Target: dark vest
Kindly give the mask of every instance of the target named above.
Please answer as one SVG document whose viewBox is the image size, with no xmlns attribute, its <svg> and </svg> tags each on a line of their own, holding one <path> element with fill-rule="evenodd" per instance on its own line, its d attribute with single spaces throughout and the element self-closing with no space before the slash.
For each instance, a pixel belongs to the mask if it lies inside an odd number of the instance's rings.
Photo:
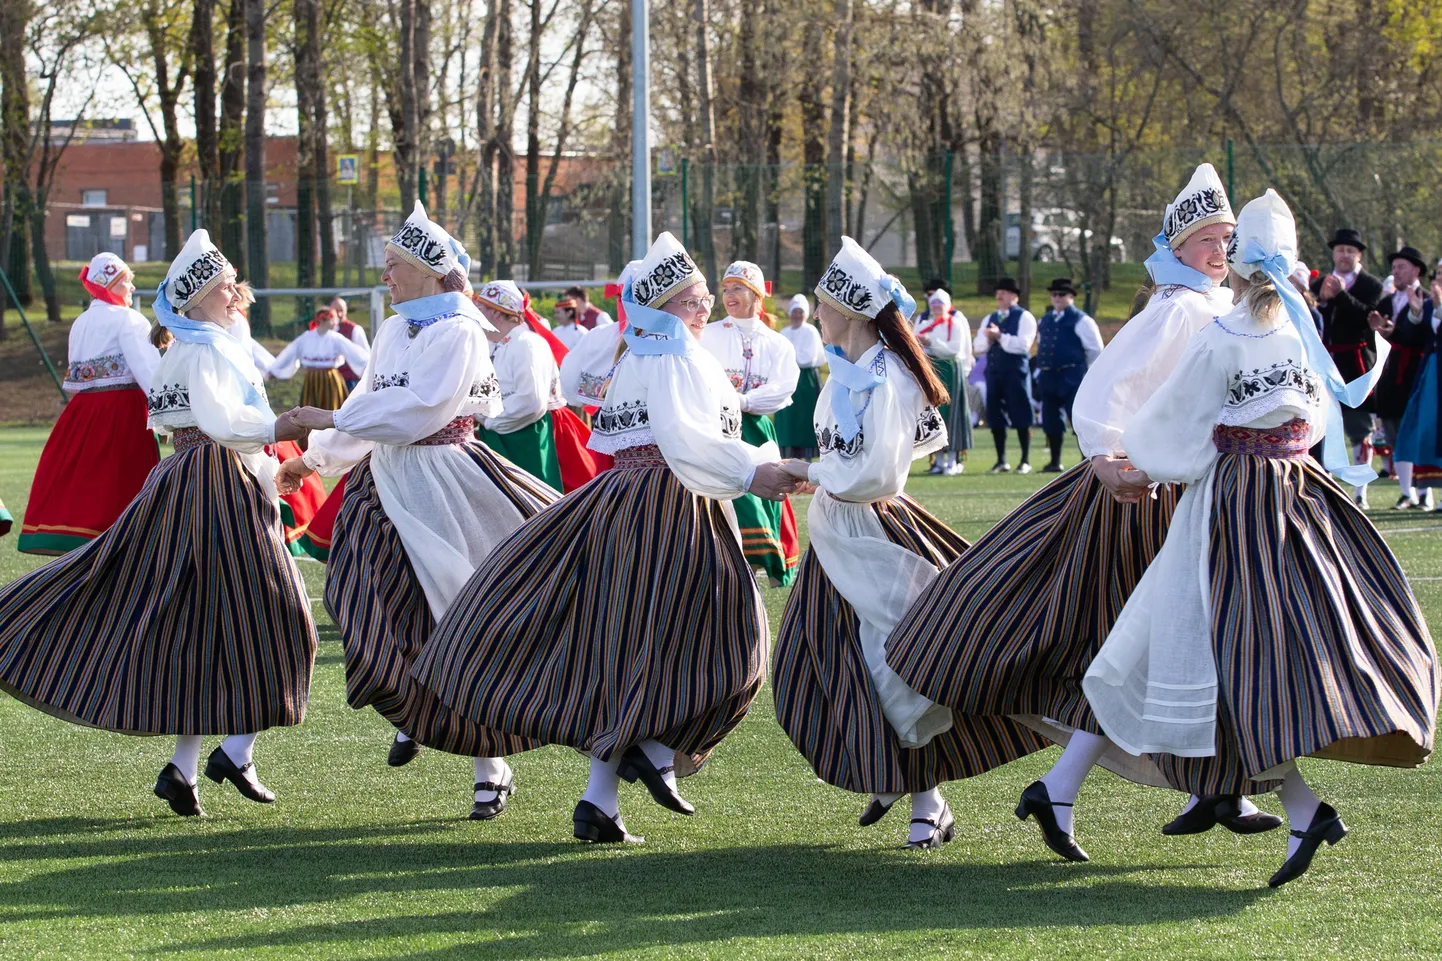
<svg viewBox="0 0 1442 961">
<path fill-rule="evenodd" d="M 337 329 L 339 334 L 349 340 L 351 340 L 352 333 L 356 329 L 357 325 L 347 319 L 340 322 Z M 347 361 L 339 370 L 340 374 L 343 380 L 358 380 L 361 376 L 359 372 L 354 371 Z"/>
<path fill-rule="evenodd" d="M 1050 310 L 1038 321 L 1038 348 L 1036 358 L 1037 366 L 1043 371 L 1086 366 L 1086 355 L 1076 329 L 1078 323 L 1086 315 L 1074 306 L 1059 314 Z"/>
<path fill-rule="evenodd" d="M 1002 348 L 1001 344 L 998 340 L 990 346 L 987 352 L 986 374 L 987 378 L 1018 376 L 1025 378 L 1029 375 L 1029 360 L 1028 356 L 1009 353 Z M 1016 335 L 1019 331 L 1020 320 L 1024 312 L 1020 305 L 1014 305 L 1005 316 L 998 319 L 999 312 L 994 312 L 987 317 L 986 325 L 998 327 L 1004 335 Z"/>
</svg>

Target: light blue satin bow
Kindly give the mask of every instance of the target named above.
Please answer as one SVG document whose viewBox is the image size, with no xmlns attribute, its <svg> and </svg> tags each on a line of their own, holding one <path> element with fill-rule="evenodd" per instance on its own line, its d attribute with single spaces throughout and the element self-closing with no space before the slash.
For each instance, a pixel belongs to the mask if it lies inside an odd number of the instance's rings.
<svg viewBox="0 0 1442 961">
<path fill-rule="evenodd" d="M 916 302 L 897 277 L 885 273 L 878 284 L 890 297 L 892 301 L 899 309 L 904 321 L 910 321 L 916 309 Z"/>
<path fill-rule="evenodd" d="M 682 354 L 694 347 L 695 339 L 680 318 L 667 312 L 638 304 L 632 299 L 632 287 L 628 284 L 622 296 L 628 323 L 622 336 L 629 349 L 639 355 Z M 642 336 L 638 333 L 638 328 L 649 336 Z"/>
<path fill-rule="evenodd" d="M 392 304 L 392 310 L 405 319 L 413 327 L 425 328 L 443 318 L 457 315 L 466 317 L 478 323 L 486 330 L 495 330 L 468 295 L 460 292 L 445 292 Z"/>
<path fill-rule="evenodd" d="M 851 362 L 840 347 L 828 344 L 824 349 L 827 354 L 830 372 L 829 378 L 843 389 L 832 390 L 830 401 L 832 411 L 837 420 L 837 430 L 845 442 L 851 442 L 860 431 L 861 426 L 851 400 L 851 394 L 868 392 L 885 383 L 886 377 Z"/>
<path fill-rule="evenodd" d="M 182 316 L 175 311 L 168 299 L 166 282 L 162 282 L 156 292 L 152 308 L 158 322 L 171 331 L 175 339 L 182 343 L 207 345 L 216 351 L 235 371 L 241 388 L 243 405 L 274 419 L 274 415 L 262 390 L 250 381 L 256 372 L 256 366 L 247 349 L 225 329 L 214 323 L 193 320 Z"/>
<path fill-rule="evenodd" d="M 1344 382 L 1330 354 L 1322 342 L 1308 308 L 1289 278 L 1292 266 L 1282 253 L 1268 254 L 1256 240 L 1251 240 L 1242 254 L 1242 262 L 1258 266 L 1275 285 L 1289 318 L 1303 340 L 1308 366 L 1322 377 L 1328 390 L 1328 415 L 1323 452 L 1323 467 L 1347 484 L 1359 486 L 1376 479 L 1378 474 L 1367 464 L 1349 465 L 1340 408 L 1340 404 L 1355 408 L 1364 402 L 1379 380 L 1391 346 L 1385 339 L 1375 340 L 1377 351 L 1376 362 L 1371 369 L 1350 383 Z"/>
<path fill-rule="evenodd" d="M 1159 286 L 1171 284 L 1185 286 L 1199 292 L 1206 292 L 1216 285 L 1207 275 L 1182 263 L 1171 249 L 1163 233 L 1159 233 L 1153 240 L 1156 252 L 1146 260 L 1145 265 L 1154 283 Z"/>
</svg>

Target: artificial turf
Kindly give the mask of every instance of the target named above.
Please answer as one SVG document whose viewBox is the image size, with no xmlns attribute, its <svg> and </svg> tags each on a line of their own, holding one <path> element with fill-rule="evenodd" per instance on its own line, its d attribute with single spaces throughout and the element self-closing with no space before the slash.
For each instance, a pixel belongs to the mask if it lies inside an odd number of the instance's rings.
<svg viewBox="0 0 1442 961">
<path fill-rule="evenodd" d="M 1167 840 L 1158 830 L 1182 802 L 1178 794 L 1131 785 L 1102 770 L 1092 773 L 1079 799 L 1076 831 L 1092 862 L 1059 863 L 1011 813 L 1021 789 L 1053 761 L 1054 748 L 944 791 L 958 820 L 957 840 L 938 852 L 903 852 L 905 805 L 869 830 L 855 825 L 864 800 L 818 782 L 776 724 L 768 689 L 702 773 L 682 785 L 698 814 L 689 820 L 661 810 L 638 788 L 622 787 L 625 821 L 647 844 L 623 849 L 588 847 L 570 838 L 569 814 L 586 778 L 586 760 L 572 751 L 547 748 L 512 759 L 520 791 L 501 820 L 467 822 L 471 773 L 468 760 L 430 751 L 400 770 L 384 764 L 391 729 L 375 712 L 346 706 L 339 637 L 317 602 L 322 643 L 305 724 L 262 734 L 255 751 L 260 772 L 280 800 L 264 807 L 202 779 L 203 820 L 176 818 L 149 790 L 172 748 L 170 739 L 128 737 L 71 726 L 0 695 L 0 958 L 551 958 L 847 958 L 879 955 L 912 958 L 1389 958 L 1442 956 L 1442 767 L 1405 771 L 1303 761 L 1316 792 L 1339 808 L 1353 833 L 1338 847 L 1322 851 L 1308 876 L 1274 892 L 1264 885 L 1285 854 L 1281 831 L 1247 839 L 1221 832 Z M 990 459 L 979 449 L 964 477 L 912 477 L 908 490 L 965 536 L 975 538 L 1048 478 L 985 475 Z M 1442 614 L 1442 515 L 1374 510 L 1372 516 L 1407 569 L 1429 618 Z M 45 429 L 0 429 L 0 496 L 20 521 Z M 43 562 L 16 552 L 14 534 L 0 541 L 0 584 Z M 319 598 L 325 569 L 304 563 L 308 592 Z M 1378 483 L 1371 500 L 1381 508 L 1395 499 L 1395 484 Z M 765 591 L 774 627 L 787 594 Z"/>
</svg>

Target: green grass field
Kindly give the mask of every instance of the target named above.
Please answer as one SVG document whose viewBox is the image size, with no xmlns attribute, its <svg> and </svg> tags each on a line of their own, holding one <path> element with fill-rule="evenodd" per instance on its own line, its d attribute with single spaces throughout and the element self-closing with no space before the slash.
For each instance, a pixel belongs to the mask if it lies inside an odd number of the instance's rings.
<svg viewBox="0 0 1442 961">
<path fill-rule="evenodd" d="M 569 750 L 543 749 L 512 759 L 520 791 L 503 819 L 488 824 L 468 822 L 470 763 L 430 751 L 402 770 L 385 767 L 390 728 L 375 712 L 346 706 L 339 638 L 317 602 L 322 644 L 306 723 L 261 735 L 256 756 L 264 780 L 280 797 L 272 807 L 252 804 L 202 778 L 205 819 L 177 819 L 149 790 L 172 748 L 169 738 L 139 739 L 73 727 L 7 699 L 0 700 L 0 958 L 515 958 L 1018 958 L 1397 958 L 1442 956 L 1442 766 L 1405 771 L 1304 761 L 1317 793 L 1337 806 L 1353 831 L 1343 844 L 1321 852 L 1310 875 L 1274 892 L 1264 885 L 1285 854 L 1283 834 L 1165 839 L 1158 832 L 1182 798 L 1094 771 L 1079 798 L 1077 835 L 1094 859 L 1088 864 L 1059 863 L 1011 812 L 1021 789 L 1051 764 L 1054 749 L 944 790 L 958 821 L 958 839 L 939 852 L 903 852 L 905 806 L 871 829 L 856 827 L 864 800 L 818 782 L 776 724 L 768 691 L 685 791 L 698 813 L 688 820 L 661 810 L 638 788 L 622 788 L 627 825 L 648 843 L 624 849 L 587 847 L 571 839 L 569 815 L 586 777 L 585 759 Z M 980 472 L 956 478 L 913 477 L 909 490 L 961 533 L 974 539 L 1043 483 L 1045 475 L 993 477 Z M 1411 576 L 1429 618 L 1442 612 L 1442 515 L 1377 510 L 1372 513 Z M 42 429 L 0 429 L 0 492 L 19 521 L 45 434 Z M 0 584 L 36 566 L 39 559 L 16 554 L 13 535 L 0 542 Z M 311 596 L 321 596 L 324 568 L 309 562 L 302 566 Z M 1378 483 L 1372 503 L 1391 504 L 1396 485 Z M 786 594 L 766 592 L 774 626 Z M 972 469 L 991 464 L 979 449 Z"/>
</svg>

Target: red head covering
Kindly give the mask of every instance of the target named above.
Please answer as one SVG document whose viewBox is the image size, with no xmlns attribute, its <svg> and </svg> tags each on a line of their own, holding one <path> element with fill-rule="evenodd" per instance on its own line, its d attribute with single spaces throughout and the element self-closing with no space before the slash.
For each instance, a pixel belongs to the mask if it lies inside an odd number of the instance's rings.
<svg viewBox="0 0 1442 961">
<path fill-rule="evenodd" d="M 523 291 L 523 316 L 526 323 L 531 329 L 546 341 L 552 352 L 555 362 L 559 365 L 569 351 L 566 347 L 551 331 L 532 308 L 530 296 L 528 292 Z"/>
<path fill-rule="evenodd" d="M 108 304 L 119 306 L 127 306 L 125 299 L 109 287 L 99 285 L 88 279 L 89 265 L 81 269 L 79 276 L 80 281 L 85 290 L 94 298 Z M 121 278 L 117 277 L 117 281 Z"/>
</svg>

